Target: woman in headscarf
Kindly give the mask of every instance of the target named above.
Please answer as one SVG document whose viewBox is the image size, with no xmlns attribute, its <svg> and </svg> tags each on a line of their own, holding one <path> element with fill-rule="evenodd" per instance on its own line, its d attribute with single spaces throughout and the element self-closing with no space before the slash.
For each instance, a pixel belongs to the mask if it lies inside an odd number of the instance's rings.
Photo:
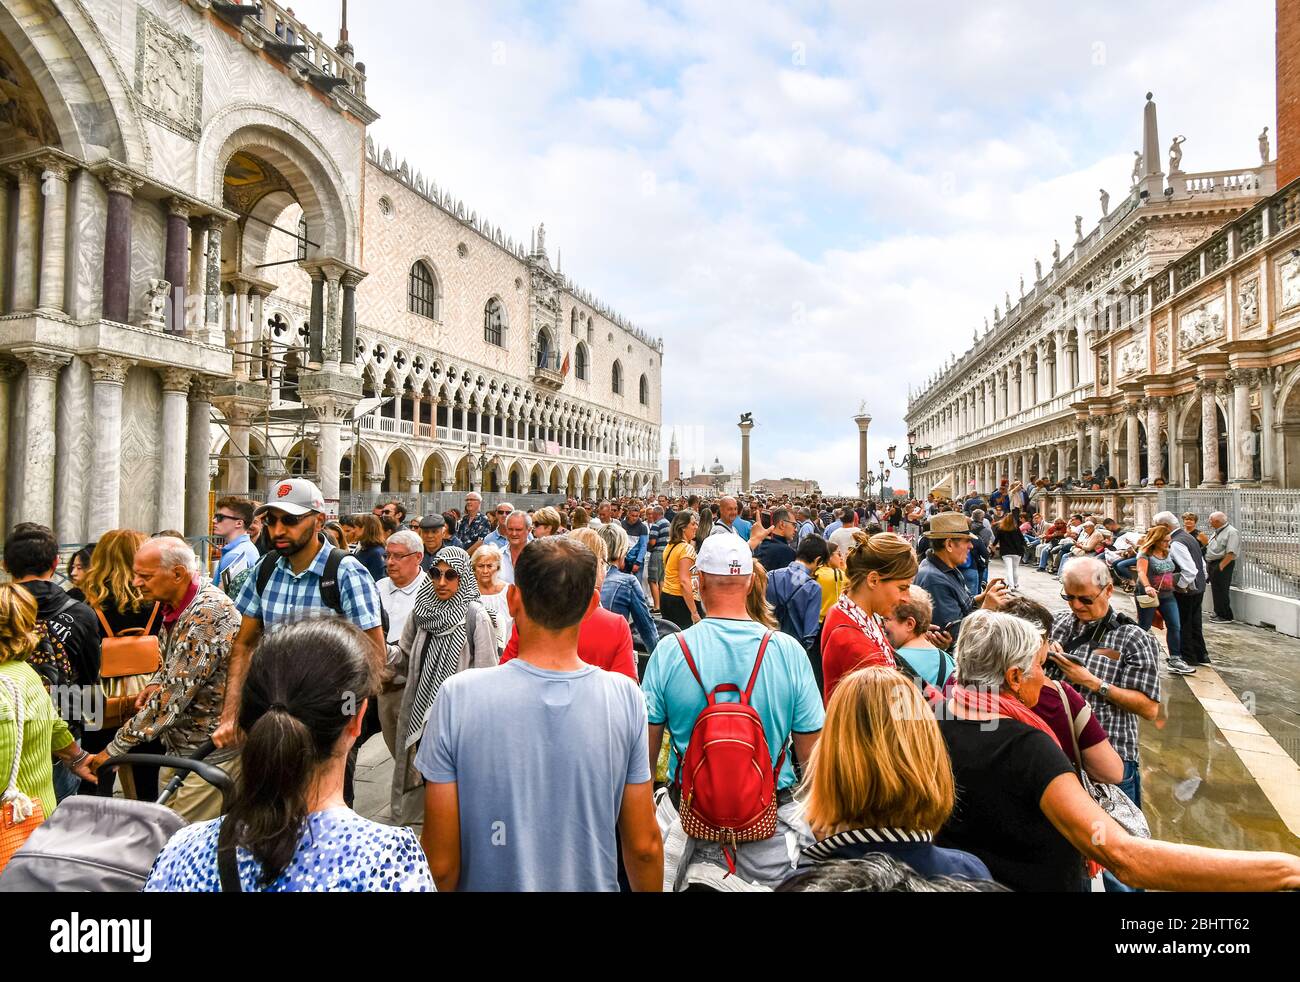
<svg viewBox="0 0 1300 982">
<path fill-rule="evenodd" d="M 423 812 L 423 779 L 413 764 L 433 703 L 442 684 L 452 675 L 470 668 L 492 667 L 499 663 L 495 629 L 491 615 L 483 606 L 468 552 L 457 547 L 443 547 L 428 575 L 430 580 L 420 592 L 389 667 L 407 679 L 400 708 L 391 794 L 391 808 L 393 824 L 409 824 L 419 820 Z"/>
</svg>

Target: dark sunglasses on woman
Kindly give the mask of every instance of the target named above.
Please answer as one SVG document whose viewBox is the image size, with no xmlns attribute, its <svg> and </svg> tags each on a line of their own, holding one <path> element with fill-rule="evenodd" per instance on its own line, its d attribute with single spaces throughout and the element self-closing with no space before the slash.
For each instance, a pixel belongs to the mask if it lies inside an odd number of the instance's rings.
<svg viewBox="0 0 1300 982">
<path fill-rule="evenodd" d="M 449 569 L 444 572 L 436 567 L 428 571 L 428 576 L 433 582 L 438 582 L 444 579 L 451 581 L 458 581 L 460 578 L 460 573 L 454 569 Z"/>
</svg>

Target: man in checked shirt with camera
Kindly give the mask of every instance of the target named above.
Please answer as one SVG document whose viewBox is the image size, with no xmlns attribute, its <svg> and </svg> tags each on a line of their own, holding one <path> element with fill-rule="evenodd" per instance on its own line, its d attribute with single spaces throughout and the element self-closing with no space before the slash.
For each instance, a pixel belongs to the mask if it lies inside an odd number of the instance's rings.
<svg viewBox="0 0 1300 982">
<path fill-rule="evenodd" d="M 1124 780 L 1117 785 L 1140 808 L 1142 803 L 1139 760 L 1138 717 L 1155 721 L 1160 711 L 1159 644 L 1131 618 L 1110 607 L 1114 588 L 1109 571 L 1103 562 L 1091 557 L 1073 558 L 1064 575 L 1062 595 L 1070 609 L 1055 615 L 1051 638 L 1065 654 L 1050 654 L 1047 675 L 1071 683 L 1084 695 L 1124 763 Z M 1125 889 L 1109 879 L 1107 889 Z"/>
</svg>

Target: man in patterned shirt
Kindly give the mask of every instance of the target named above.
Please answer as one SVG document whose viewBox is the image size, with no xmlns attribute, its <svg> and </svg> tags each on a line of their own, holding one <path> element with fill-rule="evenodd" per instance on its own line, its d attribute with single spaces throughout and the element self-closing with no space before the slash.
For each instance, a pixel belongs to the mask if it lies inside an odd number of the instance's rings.
<svg viewBox="0 0 1300 982">
<path fill-rule="evenodd" d="M 1130 618 L 1111 609 L 1113 582 L 1105 564 L 1091 556 L 1072 560 L 1064 576 L 1062 595 L 1071 609 L 1055 616 L 1051 636 L 1072 659 L 1054 653 L 1049 660 L 1048 675 L 1071 683 L 1084 694 L 1094 713 L 1124 763 L 1124 780 L 1118 786 L 1141 808 L 1138 730 L 1138 717 L 1155 721 L 1160 711 L 1159 647 L 1154 637 Z"/>
<path fill-rule="evenodd" d="M 240 695 L 249 660 L 262 633 L 305 618 L 332 613 L 322 593 L 322 581 L 333 547 L 321 532 L 325 522 L 325 501 L 316 485 L 304 479 L 291 479 L 276 483 L 270 494 L 270 500 L 257 510 L 269 532 L 273 547 L 245 582 L 235 604 L 243 618 L 231 654 L 227 697 L 221 723 L 212 737 L 218 746 L 224 748 L 240 743 L 237 721 Z M 373 578 L 355 557 L 345 556 L 337 569 L 338 612 L 371 638 L 376 677 L 382 672 L 386 658 L 386 645 L 382 630 L 382 604 Z M 264 563 L 274 563 L 274 568 L 260 593 L 257 583 Z"/>
<path fill-rule="evenodd" d="M 456 529 L 456 535 L 461 541 L 465 549 L 472 554 L 477 549 L 479 544 L 492 530 L 491 524 L 485 516 L 481 514 L 482 496 L 477 492 L 471 491 L 465 496 L 465 514 L 460 520 Z"/>
<path fill-rule="evenodd" d="M 108 760 L 131 752 L 143 743 L 161 738 L 169 755 L 189 757 L 211 736 L 219 722 L 225 697 L 229 656 L 240 621 L 235 605 L 214 582 L 200 588 L 197 558 L 189 545 L 181 539 L 162 537 L 143 542 L 133 560 L 134 583 L 148 602 L 162 603 L 163 621 L 159 636 L 162 664 L 135 701 L 136 714 L 121 725 L 109 747 L 90 761 L 95 770 Z M 220 792 L 196 774 L 189 774 L 168 805 L 192 823 L 218 817 L 222 805 Z M 206 759 L 236 779 L 240 771 L 237 750 L 229 747 L 212 752 Z M 168 782 L 172 774 L 165 769 L 161 779 Z"/>
</svg>

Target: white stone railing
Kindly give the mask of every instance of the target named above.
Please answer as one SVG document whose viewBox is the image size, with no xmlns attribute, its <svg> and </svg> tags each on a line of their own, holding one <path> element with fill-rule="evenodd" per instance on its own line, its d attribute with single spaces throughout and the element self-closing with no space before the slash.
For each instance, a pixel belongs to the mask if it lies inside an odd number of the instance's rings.
<svg viewBox="0 0 1300 982">
<path fill-rule="evenodd" d="M 1255 169 L 1174 174 L 1170 175 L 1169 183 L 1175 197 L 1212 195 L 1223 196 L 1254 196 L 1273 193 L 1276 189 L 1276 165 L 1271 163 Z"/>
<path fill-rule="evenodd" d="M 266 32 L 285 44 L 300 44 L 307 48 L 307 52 L 300 55 L 317 71 L 326 76 L 343 78 L 349 90 L 360 100 L 365 101 L 365 75 L 340 55 L 336 49 L 327 43 L 294 15 L 273 0 L 258 0 L 262 12 L 256 18 Z"/>
</svg>

